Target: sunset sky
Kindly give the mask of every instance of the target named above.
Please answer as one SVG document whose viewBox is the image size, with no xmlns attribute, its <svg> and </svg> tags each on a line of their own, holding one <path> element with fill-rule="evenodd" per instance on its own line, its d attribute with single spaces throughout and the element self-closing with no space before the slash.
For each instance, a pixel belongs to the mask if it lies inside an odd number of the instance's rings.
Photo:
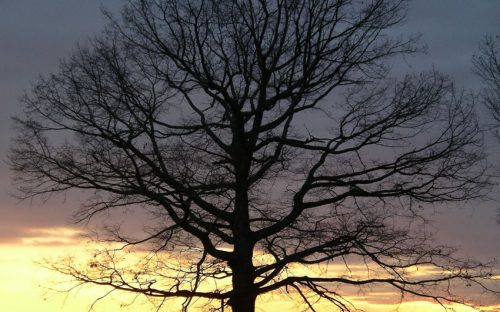
<svg viewBox="0 0 500 312">
<path fill-rule="evenodd" d="M 84 258 L 93 247 L 80 236 L 86 232 L 84 225 L 76 225 L 71 222 L 71 216 L 85 199 L 85 195 L 72 193 L 66 196 L 20 201 L 13 197 L 14 190 L 6 158 L 14 131 L 10 117 L 22 113 L 18 99 L 39 75 L 57 71 L 59 61 L 76 49 L 77 44 L 98 33 L 106 23 L 100 12 L 101 7 L 117 13 L 121 0 L 0 0 L 0 242 L 0 312 L 73 312 L 88 311 L 91 304 L 109 290 L 98 288 L 81 288 L 68 293 L 59 293 L 53 290 L 68 288 L 64 278 L 44 268 L 40 263 L 47 259 L 68 256 Z M 421 43 L 428 45 L 428 54 L 397 60 L 396 73 L 426 70 L 434 68 L 454 77 L 458 88 L 477 91 L 480 83 L 472 71 L 471 58 L 476 51 L 480 40 L 487 34 L 500 35 L 500 0 L 415 0 L 411 6 L 407 23 L 397 31 L 404 34 L 422 33 Z M 490 196 L 492 200 L 449 205 L 437 208 L 432 226 L 440 243 L 458 247 L 462 255 L 485 261 L 500 258 L 500 224 L 495 220 L 500 208 L 498 186 Z M 349 298 L 367 311 L 392 311 L 397 309 L 401 312 L 430 311 L 443 311 L 439 305 L 411 298 L 401 303 L 398 293 L 373 289 L 372 294 L 356 294 Z M 154 311 L 146 300 L 116 293 L 94 305 L 95 312 L 136 311 Z M 263 298 L 262 311 L 293 310 L 293 306 L 274 298 Z M 488 136 L 486 142 L 491 159 L 500 154 L 500 145 Z M 483 311 L 500 311 L 500 303 L 489 300 Z M 456 307 L 458 312 L 475 311 L 468 308 Z M 479 116 L 487 123 L 487 113 L 481 111 Z M 133 227 L 140 228 L 140 224 L 129 224 Z M 496 274 L 500 276 L 500 264 Z"/>
</svg>

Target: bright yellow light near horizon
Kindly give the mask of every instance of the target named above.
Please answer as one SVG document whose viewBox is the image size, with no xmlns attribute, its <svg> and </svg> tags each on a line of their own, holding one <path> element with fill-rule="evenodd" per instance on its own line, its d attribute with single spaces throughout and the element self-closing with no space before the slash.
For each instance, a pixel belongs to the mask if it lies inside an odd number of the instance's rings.
<svg viewBox="0 0 500 312">
<path fill-rule="evenodd" d="M 13 312 L 88 312 L 91 303 L 111 289 L 100 287 L 88 287 L 78 288 L 68 293 L 58 293 L 47 288 L 67 285 L 58 283 L 68 279 L 37 264 L 44 259 L 57 259 L 58 257 L 71 256 L 77 259 L 84 259 L 89 257 L 89 251 L 92 247 L 77 238 L 80 232 L 69 228 L 55 228 L 53 229 L 33 230 L 27 238 L 22 240 L 17 244 L 6 244 L 0 245 L 0 311 Z M 371 294 L 351 296 L 348 299 L 361 309 L 372 312 L 387 312 L 391 311 L 406 312 L 442 312 L 443 308 L 433 302 L 419 301 L 411 301 L 398 304 L 397 296 L 389 303 L 381 303 L 375 304 L 370 300 L 370 295 L 379 296 L 391 296 L 391 292 L 379 293 L 375 292 Z M 152 305 L 143 297 L 136 298 L 130 294 L 115 292 L 108 297 L 98 302 L 94 308 L 96 312 L 136 311 L 140 308 L 144 312 L 155 311 Z M 265 312 L 284 311 L 295 311 L 299 308 L 290 301 L 282 301 L 283 297 L 275 295 L 259 297 L 259 311 Z M 474 312 L 478 310 L 460 306 L 453 306 L 456 312 Z M 500 311 L 500 305 L 482 308 L 484 312 Z M 331 308 L 318 306 L 318 311 L 331 311 Z M 178 306 L 169 301 L 168 306 Z M 166 309 L 162 311 L 177 311 Z"/>
<path fill-rule="evenodd" d="M 80 230 L 71 228 L 63 227 L 56 227 L 52 228 L 42 228 L 28 229 L 25 231 L 26 237 L 20 238 L 20 246 L 50 246 L 52 247 L 57 245 L 64 246 L 78 245 L 80 241 L 79 236 L 83 234 L 84 232 Z"/>
</svg>

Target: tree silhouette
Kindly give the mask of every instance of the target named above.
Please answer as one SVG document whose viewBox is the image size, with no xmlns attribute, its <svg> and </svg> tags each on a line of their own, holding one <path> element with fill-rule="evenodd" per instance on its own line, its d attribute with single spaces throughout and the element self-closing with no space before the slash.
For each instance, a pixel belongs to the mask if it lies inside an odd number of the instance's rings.
<svg viewBox="0 0 500 312">
<path fill-rule="evenodd" d="M 254 311 L 257 296 L 283 291 L 299 298 L 313 312 L 317 301 L 328 301 L 341 310 L 355 309 L 346 298 L 342 287 L 387 286 L 408 294 L 434 299 L 440 303 L 464 301 L 454 295 L 450 283 L 461 282 L 483 286 L 490 275 L 486 265 L 456 258 L 451 248 L 433 244 L 423 226 L 426 205 L 478 198 L 485 183 L 481 166 L 480 137 L 470 99 L 455 90 L 447 78 L 436 72 L 409 75 L 398 81 L 388 76 L 390 57 L 416 52 L 415 39 L 392 38 L 388 33 L 404 19 L 406 1 L 381 0 L 235 1 L 205 0 L 129 0 L 119 20 L 110 16 L 110 27 L 62 64 L 58 73 L 39 80 L 23 99 L 25 113 L 15 121 L 19 132 L 9 157 L 22 196 L 29 197 L 77 189 L 95 192 L 76 217 L 83 222 L 107 211 L 128 207 L 153 213 L 157 222 L 138 239 L 127 238 L 117 227 L 108 231 L 108 239 L 129 246 L 145 245 L 155 254 L 167 254 L 172 261 L 150 261 L 139 268 L 119 268 L 113 251 L 106 252 L 82 268 L 70 262 L 55 264 L 54 268 L 83 282 L 158 298 L 184 298 L 183 311 L 200 298 L 237 312 Z M 360 272 L 345 272 L 355 264 L 364 264 Z M 329 269 L 335 266 L 345 267 L 340 275 Z M 418 267 L 427 274 L 413 274 Z"/>
<path fill-rule="evenodd" d="M 497 35 L 496 37 L 486 36 L 480 44 L 478 54 L 473 56 L 473 64 L 475 72 L 480 78 L 483 83 L 483 87 L 480 94 L 483 103 L 487 107 L 494 122 L 493 129 L 496 129 L 496 137 L 500 139 L 500 135 L 498 131 L 498 127 L 500 124 L 500 61 L 499 36 Z M 500 224 L 500 209 L 497 215 L 497 220 Z"/>
<path fill-rule="evenodd" d="M 498 45 L 498 36 L 494 38 L 490 36 L 486 36 L 479 46 L 479 53 L 473 57 L 473 64 L 476 72 L 484 83 L 484 87 L 482 91 L 482 97 L 484 102 L 489 109 L 494 120 L 498 123 L 500 122 L 500 51 Z"/>
</svg>

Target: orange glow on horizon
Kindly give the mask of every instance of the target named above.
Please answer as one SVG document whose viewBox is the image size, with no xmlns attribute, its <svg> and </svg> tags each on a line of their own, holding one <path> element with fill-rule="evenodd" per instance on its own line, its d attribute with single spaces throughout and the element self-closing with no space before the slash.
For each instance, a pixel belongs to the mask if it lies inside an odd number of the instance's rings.
<svg viewBox="0 0 500 312">
<path fill-rule="evenodd" d="M 47 259 L 55 259 L 69 255 L 78 259 L 86 259 L 89 255 L 89 250 L 93 247 L 84 242 L 80 237 L 81 232 L 70 228 L 53 228 L 51 229 L 37 229 L 27 231 L 30 235 L 15 242 L 0 245 L 0 310 L 10 312 L 87 312 L 94 301 L 111 290 L 101 287 L 87 287 L 77 288 L 68 293 L 59 293 L 48 288 L 60 288 L 62 281 L 67 280 L 64 276 L 51 271 L 36 263 Z M 438 304 L 425 301 L 406 301 L 399 304 L 399 294 L 384 290 L 374 291 L 365 295 L 359 294 L 347 298 L 359 308 L 372 312 L 387 312 L 391 311 L 406 312 L 416 312 L 420 311 L 431 312 L 445 311 Z M 117 292 L 113 292 L 110 296 L 97 302 L 93 309 L 97 312 L 137 311 L 140 306 L 140 311 L 156 311 L 146 298 Z M 297 306 L 290 302 L 281 301 L 278 295 L 259 297 L 259 311 L 292 311 L 297 310 Z M 473 312 L 478 310 L 460 306 L 453 306 L 456 312 Z M 481 310 L 487 312 L 500 311 L 500 305 L 485 307 Z M 385 301 L 380 299 L 378 303 L 370 302 L 370 296 L 389 299 Z M 318 306 L 318 311 L 331 311 L 331 305 L 330 308 Z M 165 309 L 161 311 L 177 311 Z M 170 301 L 167 306 L 173 306 Z"/>
</svg>

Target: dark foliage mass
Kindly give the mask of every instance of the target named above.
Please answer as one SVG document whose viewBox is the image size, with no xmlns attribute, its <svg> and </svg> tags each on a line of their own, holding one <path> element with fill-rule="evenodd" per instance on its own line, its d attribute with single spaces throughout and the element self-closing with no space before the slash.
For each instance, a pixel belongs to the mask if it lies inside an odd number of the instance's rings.
<svg viewBox="0 0 500 312">
<path fill-rule="evenodd" d="M 87 221 L 103 212 L 125 208 L 150 211 L 157 221 L 139 238 L 131 239 L 117 229 L 108 231 L 109 239 L 131 246 L 144 245 L 153 252 L 179 261 L 158 261 L 134 268 L 120 269 L 112 251 L 82 267 L 69 262 L 54 264 L 55 269 L 73 276 L 78 281 L 160 298 L 159 307 L 172 298 L 184 298 L 182 308 L 186 310 L 201 298 L 213 308 L 231 307 L 232 311 L 255 311 L 256 297 L 268 293 L 289 293 L 313 312 L 323 300 L 344 311 L 356 310 L 346 298 L 348 287 L 386 286 L 402 293 L 431 298 L 441 303 L 465 301 L 454 294 L 452 284 L 461 282 L 486 288 L 485 282 L 490 276 L 486 265 L 456 258 L 452 249 L 432 244 L 425 230 L 425 207 L 432 203 L 467 200 L 480 196 L 485 181 L 481 167 L 480 137 L 472 107 L 472 99 L 454 90 L 452 83 L 436 71 L 409 75 L 400 80 L 388 78 L 391 57 L 418 51 L 415 39 L 392 38 L 388 32 L 403 21 L 406 1 L 390 0 L 226 1 L 222 0 L 129 0 L 120 19 L 110 18 L 110 26 L 98 37 L 62 64 L 58 73 L 39 80 L 24 99 L 25 114 L 15 120 L 19 131 L 9 159 L 21 192 L 28 197 L 76 189 L 93 191 L 93 195 L 76 217 Z M 363 267 L 350 274 L 350 266 Z M 427 274 L 413 274 L 418 267 Z"/>
</svg>

